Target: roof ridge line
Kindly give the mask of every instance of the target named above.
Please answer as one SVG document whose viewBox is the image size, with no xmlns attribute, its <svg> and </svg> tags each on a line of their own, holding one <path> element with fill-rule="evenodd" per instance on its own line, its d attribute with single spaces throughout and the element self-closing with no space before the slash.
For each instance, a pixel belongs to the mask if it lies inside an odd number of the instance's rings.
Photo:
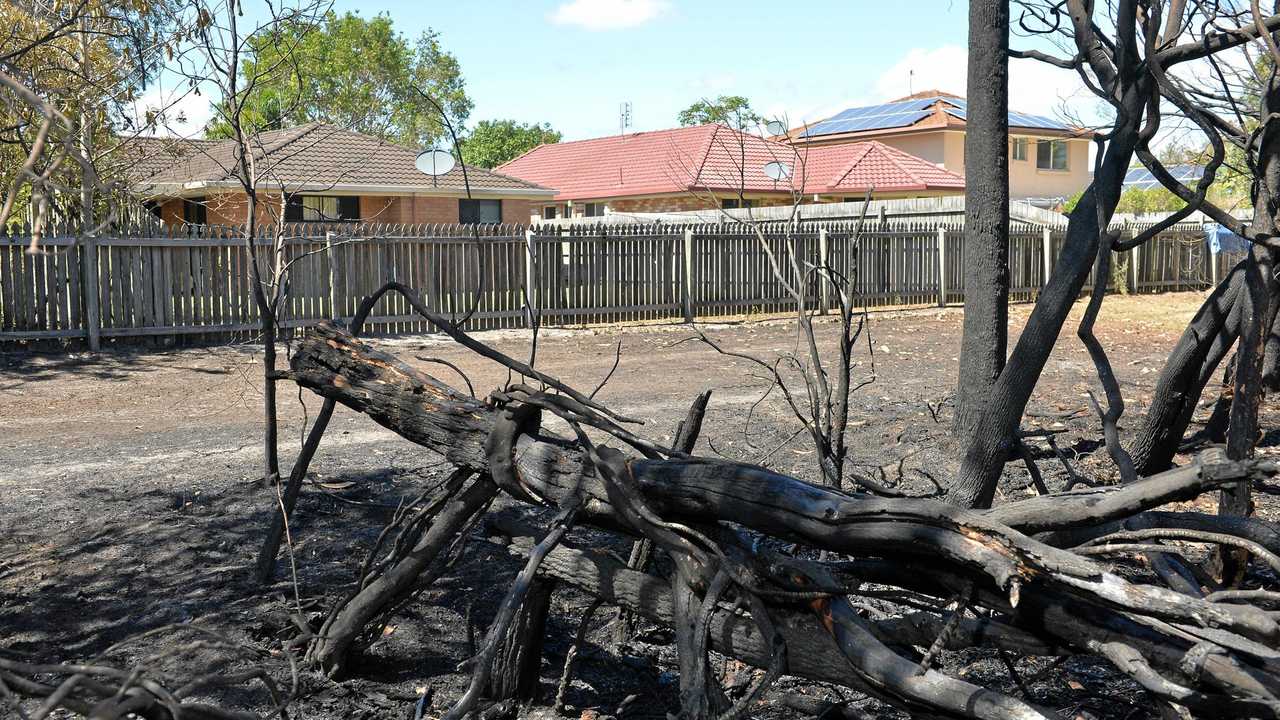
<svg viewBox="0 0 1280 720">
<path fill-rule="evenodd" d="M 913 170 L 906 167 L 897 156 L 898 151 L 908 155 L 909 154 L 882 143 L 875 143 L 885 150 L 884 154 L 894 166 L 917 182 L 927 186 L 928 182 Z"/>
<path fill-rule="evenodd" d="M 702 153 L 702 157 L 694 174 L 689 183 L 689 188 L 697 187 L 707 163 L 714 145 L 715 138 L 722 126 L 718 123 L 709 123 L 712 129 L 708 136 Z"/>
<path fill-rule="evenodd" d="M 831 182 L 830 187 L 835 188 L 867 157 L 874 148 L 873 144 L 880 144 L 873 141 L 861 141 L 853 144 L 865 146 L 862 153 L 848 163 L 843 170 L 838 173 L 835 179 Z M 828 146 L 829 147 L 838 148 L 840 144 Z"/>
</svg>

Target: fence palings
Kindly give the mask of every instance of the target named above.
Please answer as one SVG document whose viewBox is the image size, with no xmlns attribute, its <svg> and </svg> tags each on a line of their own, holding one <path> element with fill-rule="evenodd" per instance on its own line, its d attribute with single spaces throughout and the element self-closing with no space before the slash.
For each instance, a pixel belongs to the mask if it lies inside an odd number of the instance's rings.
<svg viewBox="0 0 1280 720">
<path fill-rule="evenodd" d="M 792 226 L 764 223 L 759 232 L 741 225 L 640 225 L 555 228 L 424 226 L 286 226 L 282 251 L 288 266 L 285 297 L 279 312 L 282 328 L 297 328 L 328 319 L 349 320 L 362 300 L 388 279 L 416 288 L 428 306 L 475 329 L 575 325 L 794 311 L 794 292 L 802 293 L 809 310 L 839 302 L 820 280 L 823 266 L 852 284 L 860 304 L 875 307 L 962 303 L 965 287 L 963 228 L 957 224 L 868 222 L 860 233 L 850 221 Z M 207 227 L 178 233 L 152 228 L 148 234 L 125 232 L 96 240 L 101 336 L 110 337 L 199 335 L 206 338 L 253 337 L 260 321 L 253 297 L 252 254 L 267 268 L 273 241 L 264 233 L 251 254 L 237 228 Z M 0 341 L 85 337 L 88 318 L 83 295 L 84 247 L 71 235 L 43 237 L 36 252 L 28 252 L 29 235 L 0 236 Z M 1202 288 L 1223 277 L 1238 257 L 1208 254 L 1199 227 L 1177 226 L 1115 260 L 1129 292 L 1153 292 Z M 1062 249 L 1063 231 L 1020 224 L 1012 228 L 1009 246 L 1010 300 L 1023 303 L 1034 299 Z M 400 296 L 387 295 L 377 304 L 368 322 L 371 330 L 389 333 L 433 331 Z"/>
</svg>

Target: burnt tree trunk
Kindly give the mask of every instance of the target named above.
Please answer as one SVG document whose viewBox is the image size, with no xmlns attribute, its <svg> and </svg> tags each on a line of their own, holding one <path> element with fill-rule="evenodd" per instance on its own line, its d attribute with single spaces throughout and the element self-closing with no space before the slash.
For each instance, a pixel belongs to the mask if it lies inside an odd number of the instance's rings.
<svg viewBox="0 0 1280 720">
<path fill-rule="evenodd" d="M 972 431 L 984 409 L 992 386 L 1004 366 L 1007 348 L 1009 274 L 1008 265 L 1009 193 L 1008 166 L 1008 52 L 1009 0 L 971 0 L 969 7 L 968 97 L 964 151 L 967 182 L 965 186 L 964 268 L 965 287 L 963 329 L 953 431 L 958 437 Z"/>
<path fill-rule="evenodd" d="M 698 395 L 692 403 L 685 418 L 677 426 L 672 448 L 687 454 L 693 453 L 700 432 L 707 405 L 712 392 L 708 390 Z M 651 561 L 654 547 L 652 540 L 644 538 L 634 542 L 626 567 L 644 572 Z M 614 630 L 614 643 L 620 644 L 631 639 L 635 631 L 635 623 L 633 615 L 624 607 L 620 607 L 617 614 Z"/>
<path fill-rule="evenodd" d="M 997 380 L 991 387 L 977 424 L 957 437 L 963 453 L 959 470 L 948 488 L 947 501 L 963 507 L 990 507 L 1006 458 L 1015 446 L 1016 434 L 1027 404 L 1073 305 L 1078 298 L 1096 257 L 1099 238 L 1099 205 L 1104 222 L 1110 218 L 1121 193 L 1122 183 L 1137 145 L 1138 129 L 1145 93 L 1132 89 L 1125 99 L 1130 123 L 1115 128 L 1115 134 L 1108 146 L 1100 170 L 1069 217 L 1066 241 L 1049 278 L 1039 295 L 1027 323 Z"/>
<path fill-rule="evenodd" d="M 1263 394 L 1264 358 L 1268 335 L 1274 323 L 1277 309 L 1276 251 L 1254 244 L 1246 261 L 1245 289 L 1241 294 L 1242 308 L 1237 360 L 1233 381 L 1226 447 L 1228 458 L 1239 460 L 1251 457 L 1259 435 L 1258 414 Z M 1261 94 L 1258 114 L 1263 130 L 1258 141 L 1258 163 L 1255 170 L 1253 231 L 1273 237 L 1277 231 L 1277 216 L 1280 211 L 1280 124 L 1270 121 L 1271 115 L 1280 110 L 1280 78 L 1273 63 L 1269 71 L 1265 91 Z M 1225 515 L 1246 516 L 1252 512 L 1249 484 L 1243 484 L 1222 490 L 1218 513 Z M 1234 584 L 1243 572 L 1245 557 L 1240 551 L 1223 548 L 1221 553 L 1223 581 Z"/>
<path fill-rule="evenodd" d="M 539 694 L 539 681 L 546 627 L 546 622 L 555 585 L 554 579 L 538 578 L 533 581 L 524 600 L 504 638 L 494 658 L 487 697 L 493 700 L 503 700 L 512 699 L 522 701 L 536 700 Z"/>
<path fill-rule="evenodd" d="M 1150 475 L 1168 468 L 1178 450 L 1207 382 L 1236 338 L 1238 332 L 1240 308 L 1239 299 L 1244 279 L 1244 262 L 1235 266 L 1202 305 L 1171 352 L 1159 377 L 1149 407 L 1129 445 L 1129 451 L 1138 475 Z"/>
</svg>

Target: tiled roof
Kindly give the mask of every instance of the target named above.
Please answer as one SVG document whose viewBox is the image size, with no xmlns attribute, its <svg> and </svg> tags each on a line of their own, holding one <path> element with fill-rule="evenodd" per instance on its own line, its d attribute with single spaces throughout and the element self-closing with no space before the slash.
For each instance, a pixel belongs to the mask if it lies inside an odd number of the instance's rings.
<svg viewBox="0 0 1280 720">
<path fill-rule="evenodd" d="M 864 192 L 873 185 L 880 192 L 963 187 L 963 178 L 906 153 L 875 142 L 799 149 L 713 123 L 707 125 L 543 145 L 497 168 L 504 173 L 559 190 L 556 200 L 584 200 L 699 191 L 791 192 L 792 181 L 776 182 L 764 173 L 765 164 L 779 161 L 793 167 L 792 179 L 806 193 Z"/>
<path fill-rule="evenodd" d="M 964 177 L 903 151 L 876 141 L 865 141 L 853 143 L 813 147 L 799 150 L 809 174 L 805 179 L 805 193 L 863 193 L 872 189 L 881 192 L 939 189 L 964 189 Z"/>
<path fill-rule="evenodd" d="M 434 180 L 416 169 L 415 162 L 418 151 L 370 136 L 322 123 L 310 123 L 288 129 L 260 133 L 254 139 L 255 164 L 262 182 L 290 187 L 319 186 L 376 186 L 382 188 L 403 188 L 407 191 L 434 189 L 462 191 L 466 186 L 461 164 Z M 181 140 L 146 138 L 128 142 L 125 151 L 137 159 L 130 169 L 132 180 L 140 188 L 203 183 L 217 185 L 234 179 L 235 141 Z M 468 165 L 465 176 L 473 191 L 491 193 L 548 190 L 533 183 Z"/>
</svg>

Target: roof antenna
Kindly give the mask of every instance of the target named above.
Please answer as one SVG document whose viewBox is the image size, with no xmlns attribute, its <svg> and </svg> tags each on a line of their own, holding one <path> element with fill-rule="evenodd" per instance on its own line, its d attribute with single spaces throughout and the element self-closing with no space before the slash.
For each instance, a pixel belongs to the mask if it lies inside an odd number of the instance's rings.
<svg viewBox="0 0 1280 720">
<path fill-rule="evenodd" d="M 914 95 L 913 86 L 913 82 L 914 70 L 909 68 L 908 83 L 908 88 L 909 92 L 908 95 Z"/>
<path fill-rule="evenodd" d="M 619 119 L 620 135 L 624 135 L 627 128 L 632 127 L 632 103 L 629 101 L 623 101 L 619 107 Z"/>
</svg>

